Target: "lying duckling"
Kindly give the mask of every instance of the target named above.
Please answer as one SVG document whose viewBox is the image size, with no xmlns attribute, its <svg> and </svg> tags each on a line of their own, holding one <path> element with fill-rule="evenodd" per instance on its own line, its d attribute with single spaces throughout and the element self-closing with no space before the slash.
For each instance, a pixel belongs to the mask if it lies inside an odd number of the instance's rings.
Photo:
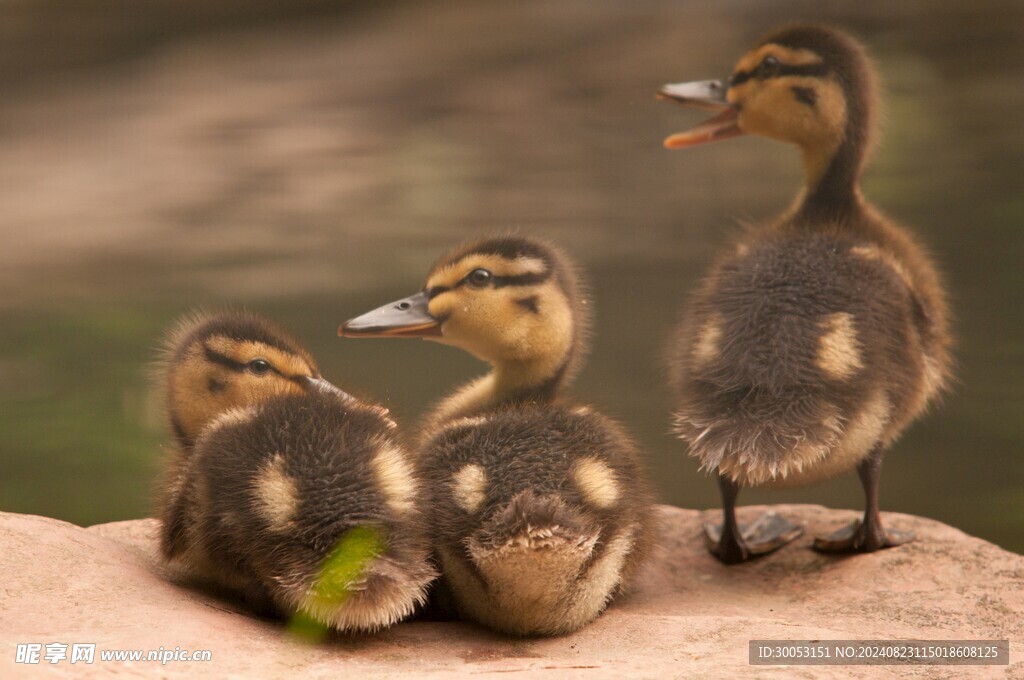
<svg viewBox="0 0 1024 680">
<path fill-rule="evenodd" d="M 950 373 L 950 343 L 945 295 L 929 258 L 908 232 L 866 203 L 858 186 L 875 119 L 874 74 L 862 47 L 838 30 L 794 24 L 770 35 L 740 59 L 728 83 L 705 81 L 664 86 L 663 98 L 722 112 L 689 132 L 669 136 L 664 145 L 675 149 L 752 133 L 796 144 L 803 154 L 806 184 L 790 211 L 743 237 L 717 261 L 695 297 L 676 340 L 673 366 L 678 432 L 705 468 L 718 473 L 723 499 L 724 527 L 707 527 L 712 551 L 725 562 L 737 562 L 771 551 L 799 535 L 800 529 L 776 518 L 756 523 L 745 535 L 735 521 L 734 504 L 740 487 L 802 485 L 857 469 L 867 498 L 864 519 L 814 543 L 822 551 L 872 551 L 912 541 L 913 534 L 883 529 L 876 499 L 883 453 L 944 387 Z"/>
<path fill-rule="evenodd" d="M 456 346 L 491 364 L 492 371 L 448 397 L 430 418 L 421 451 L 421 470 L 431 489 L 436 554 L 458 610 L 493 629 L 520 635 L 565 634 L 591 622 L 629 581 L 651 546 L 652 506 L 643 464 L 635 447 L 615 423 L 590 409 L 560 399 L 560 392 L 573 377 L 582 352 L 587 326 L 586 301 L 579 297 L 574 270 L 558 251 L 536 240 L 511 237 L 487 239 L 454 249 L 433 267 L 421 292 L 346 322 L 338 333 L 353 337 L 421 337 Z"/>
<path fill-rule="evenodd" d="M 161 549 L 164 557 L 181 568 L 186 575 L 237 591 L 258 608 L 269 608 L 287 616 L 299 613 L 342 631 L 377 629 L 397 622 L 425 600 L 425 590 L 435 576 L 420 512 L 420 487 L 386 409 L 360 402 L 322 379 L 311 355 L 284 332 L 253 314 L 230 313 L 184 320 L 170 337 L 165 367 L 170 421 L 180 448 L 165 479 L 161 516 Z"/>
</svg>

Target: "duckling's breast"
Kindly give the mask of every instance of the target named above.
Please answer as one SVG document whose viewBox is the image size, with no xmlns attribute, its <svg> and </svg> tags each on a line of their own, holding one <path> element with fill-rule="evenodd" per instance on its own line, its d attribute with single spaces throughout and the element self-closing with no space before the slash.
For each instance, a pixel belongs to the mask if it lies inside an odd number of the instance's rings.
<svg viewBox="0 0 1024 680">
<path fill-rule="evenodd" d="M 869 452 L 874 443 L 894 438 L 911 418 L 926 366 L 914 320 L 914 300 L 901 272 L 880 258 L 863 257 L 860 243 L 830 234 L 774 234 L 749 241 L 722 261 L 705 281 L 675 342 L 676 428 L 706 468 L 719 471 L 745 484 L 801 484 L 848 470 Z"/>
</svg>

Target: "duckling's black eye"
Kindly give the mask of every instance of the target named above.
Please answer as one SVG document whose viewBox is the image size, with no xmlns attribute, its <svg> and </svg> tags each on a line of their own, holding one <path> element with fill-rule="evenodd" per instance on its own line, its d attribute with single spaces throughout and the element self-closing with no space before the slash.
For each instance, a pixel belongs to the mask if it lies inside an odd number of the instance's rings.
<svg viewBox="0 0 1024 680">
<path fill-rule="evenodd" d="M 248 362 L 247 367 L 249 371 L 256 375 L 263 375 L 271 370 L 271 364 L 266 360 L 259 357 Z"/>
<path fill-rule="evenodd" d="M 769 78 L 777 75 L 780 69 L 781 65 L 777 58 L 771 55 L 767 55 L 761 62 L 757 69 L 759 78 Z"/>
<path fill-rule="evenodd" d="M 479 268 L 470 272 L 466 277 L 466 281 L 471 285 L 475 287 L 484 287 L 489 283 L 492 277 L 492 273 L 485 269 Z"/>
</svg>

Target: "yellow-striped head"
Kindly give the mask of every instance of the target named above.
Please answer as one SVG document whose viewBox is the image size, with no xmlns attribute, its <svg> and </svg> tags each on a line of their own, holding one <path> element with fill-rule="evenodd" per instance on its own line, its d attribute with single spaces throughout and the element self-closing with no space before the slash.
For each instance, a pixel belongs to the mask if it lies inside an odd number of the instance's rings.
<svg viewBox="0 0 1024 680">
<path fill-rule="evenodd" d="M 488 362 L 514 370 L 520 367 L 532 374 L 567 375 L 571 369 L 586 331 L 588 318 L 586 301 L 579 298 L 576 279 L 572 267 L 558 250 L 537 240 L 515 237 L 502 237 L 473 242 L 455 249 L 439 260 L 432 269 L 420 293 L 384 306 L 349 321 L 339 330 L 342 335 L 356 337 L 422 337 L 459 347 Z"/>
<path fill-rule="evenodd" d="M 174 434 L 183 446 L 189 446 L 208 423 L 235 409 L 251 407 L 277 395 L 305 393 L 311 389 L 330 385 L 323 382 L 312 356 L 279 328 L 253 315 L 238 312 L 183 321 L 171 336 L 166 359 L 166 377 L 169 411 Z"/>
<path fill-rule="evenodd" d="M 796 144 L 804 150 L 813 177 L 818 180 L 827 165 L 842 149 L 851 160 L 848 170 L 858 171 L 873 124 L 872 117 L 875 99 L 873 70 L 863 48 L 853 39 L 834 29 L 812 25 L 792 25 L 777 31 L 765 38 L 739 60 L 727 82 L 707 81 L 666 85 L 660 91 L 660 97 L 688 105 L 719 110 L 719 115 L 686 132 L 672 135 L 664 141 L 667 148 L 679 148 L 750 133 Z"/>
</svg>

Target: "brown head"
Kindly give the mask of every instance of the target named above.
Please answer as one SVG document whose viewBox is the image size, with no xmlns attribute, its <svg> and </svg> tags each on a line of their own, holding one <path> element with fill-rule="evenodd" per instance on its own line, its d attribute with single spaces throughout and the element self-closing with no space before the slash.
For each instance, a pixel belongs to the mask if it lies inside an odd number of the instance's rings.
<svg viewBox="0 0 1024 680">
<path fill-rule="evenodd" d="M 278 395 L 307 393 L 312 390 L 340 391 L 322 378 L 312 356 L 284 331 L 261 318 L 248 313 L 234 312 L 210 316 L 190 317 L 181 321 L 168 339 L 165 366 L 168 411 L 173 431 L 180 444 L 187 449 L 206 425 L 234 409 L 251 407 Z"/>
<path fill-rule="evenodd" d="M 433 266 L 419 294 L 387 304 L 343 324 L 338 334 L 348 337 L 419 337 L 459 347 L 494 366 L 499 381 L 512 390 L 535 388 L 540 385 L 560 386 L 573 376 L 582 352 L 589 319 L 586 301 L 580 298 L 575 273 L 566 258 L 556 248 L 532 238 L 500 237 L 472 242 L 450 251 Z"/>
<path fill-rule="evenodd" d="M 804 156 L 807 187 L 806 204 L 818 201 L 840 203 L 854 198 L 874 125 L 875 91 L 873 69 L 862 47 L 849 36 L 828 27 L 798 24 L 784 27 L 762 40 L 738 61 L 728 82 L 705 81 L 667 85 L 660 90 L 659 97 L 687 105 L 721 111 L 714 118 L 686 132 L 675 134 L 664 140 L 667 148 L 681 148 L 746 134 L 756 134 L 798 145 Z"/>
</svg>

